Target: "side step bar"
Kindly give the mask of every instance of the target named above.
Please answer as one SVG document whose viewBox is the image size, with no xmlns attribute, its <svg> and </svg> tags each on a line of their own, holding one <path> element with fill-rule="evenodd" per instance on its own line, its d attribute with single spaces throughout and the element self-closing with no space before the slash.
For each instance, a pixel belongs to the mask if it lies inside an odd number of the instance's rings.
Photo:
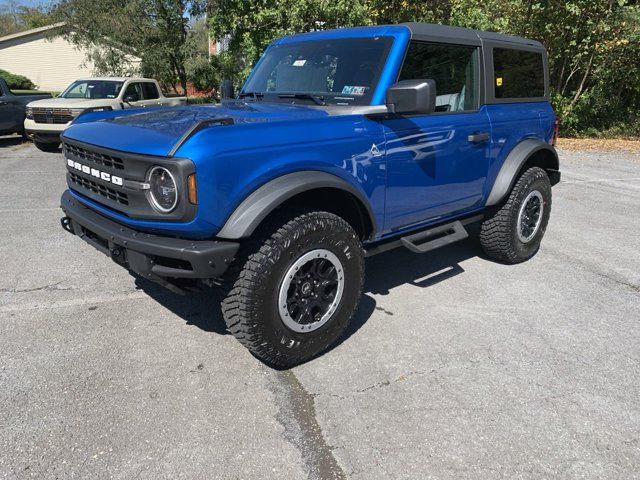
<svg viewBox="0 0 640 480">
<path fill-rule="evenodd" d="M 415 253 L 425 253 L 433 250 L 467 238 L 469 234 L 464 226 L 474 223 L 483 219 L 483 215 L 477 215 L 472 217 L 452 222 L 434 227 L 380 244 L 374 246 L 366 250 L 366 258 L 383 252 L 400 247 L 404 247 Z"/>
<path fill-rule="evenodd" d="M 399 239 L 406 248 L 415 253 L 425 253 L 452 243 L 465 239 L 469 236 L 468 233 L 459 220 L 452 223 L 447 224 Z"/>
</svg>

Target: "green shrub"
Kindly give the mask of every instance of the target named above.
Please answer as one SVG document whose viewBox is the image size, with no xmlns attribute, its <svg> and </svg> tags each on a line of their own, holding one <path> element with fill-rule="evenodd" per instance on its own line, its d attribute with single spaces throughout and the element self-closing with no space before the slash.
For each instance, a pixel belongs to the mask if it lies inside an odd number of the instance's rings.
<svg viewBox="0 0 640 480">
<path fill-rule="evenodd" d="M 24 76 L 10 73 L 4 70 L 0 69 L 0 75 L 7 83 L 10 89 L 23 90 L 33 90 L 36 86 L 31 80 Z"/>
<path fill-rule="evenodd" d="M 188 97 L 188 104 L 213 104 L 218 103 L 216 99 L 212 97 Z"/>
</svg>

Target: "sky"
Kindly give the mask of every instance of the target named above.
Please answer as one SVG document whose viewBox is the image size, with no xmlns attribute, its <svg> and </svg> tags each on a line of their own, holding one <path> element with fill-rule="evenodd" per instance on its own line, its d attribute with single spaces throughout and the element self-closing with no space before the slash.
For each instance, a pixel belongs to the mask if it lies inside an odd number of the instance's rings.
<svg viewBox="0 0 640 480">
<path fill-rule="evenodd" d="M 0 0 L 0 10 L 6 6 L 10 3 L 14 3 L 25 6 L 34 7 L 40 5 L 48 5 L 54 2 L 51 0 L 14 0 L 14 2 L 10 2 L 9 0 Z"/>
</svg>

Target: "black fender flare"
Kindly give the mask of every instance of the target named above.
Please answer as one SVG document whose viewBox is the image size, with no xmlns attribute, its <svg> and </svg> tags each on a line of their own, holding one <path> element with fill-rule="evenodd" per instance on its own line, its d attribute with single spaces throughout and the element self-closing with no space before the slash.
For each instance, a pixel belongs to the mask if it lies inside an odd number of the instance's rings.
<svg viewBox="0 0 640 480">
<path fill-rule="evenodd" d="M 538 152 L 544 151 L 546 154 L 546 160 L 543 168 L 559 171 L 559 161 L 557 153 L 554 147 L 543 141 L 538 139 L 525 139 L 516 145 L 508 155 L 499 171 L 486 202 L 486 206 L 496 205 L 506 196 L 513 186 L 521 169 L 530 157 Z"/>
<path fill-rule="evenodd" d="M 355 196 L 365 208 L 374 232 L 376 231 L 376 222 L 368 199 L 356 188 L 340 177 L 322 171 L 301 171 L 283 175 L 272 180 L 263 185 L 246 197 L 230 216 L 216 236 L 223 239 L 237 239 L 249 237 L 261 222 L 272 212 L 286 201 L 298 194 L 311 190 L 321 188 L 335 188 L 346 192 Z"/>
</svg>

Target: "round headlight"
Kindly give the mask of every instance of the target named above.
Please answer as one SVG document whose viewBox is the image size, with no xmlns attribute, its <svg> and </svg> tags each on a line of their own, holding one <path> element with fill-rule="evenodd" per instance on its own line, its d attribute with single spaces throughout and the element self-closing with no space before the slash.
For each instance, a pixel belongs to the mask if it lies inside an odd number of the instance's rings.
<svg viewBox="0 0 640 480">
<path fill-rule="evenodd" d="M 149 171 L 147 178 L 147 182 L 150 186 L 148 193 L 150 201 L 154 208 L 163 213 L 169 213 L 176 207 L 178 200 L 178 192 L 177 185 L 173 176 L 168 170 L 162 167 L 156 166 Z"/>
</svg>

